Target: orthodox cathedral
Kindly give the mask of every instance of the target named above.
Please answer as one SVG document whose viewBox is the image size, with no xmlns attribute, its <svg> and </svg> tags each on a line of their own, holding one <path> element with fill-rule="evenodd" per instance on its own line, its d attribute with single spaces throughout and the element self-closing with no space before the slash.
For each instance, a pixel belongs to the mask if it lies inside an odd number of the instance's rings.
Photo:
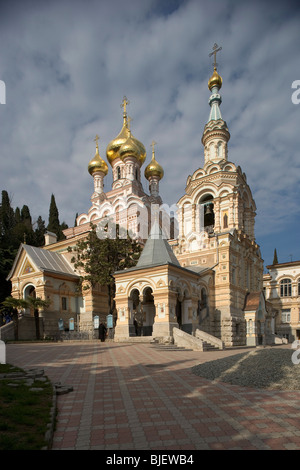
<svg viewBox="0 0 300 470">
<path fill-rule="evenodd" d="M 161 198 L 159 188 L 165 172 L 156 159 L 153 141 L 151 161 L 146 166 L 146 153 L 144 145 L 132 135 L 127 111 L 128 99 L 123 98 L 123 121 L 121 131 L 108 145 L 106 151 L 107 162 L 100 157 L 97 136 L 95 155 L 88 164 L 88 170 L 93 180 L 93 190 L 90 209 L 77 217 L 76 226 L 64 230 L 65 240 L 58 242 L 54 234 L 46 233 L 44 248 L 36 248 L 22 243 L 8 278 L 12 284 L 12 296 L 25 298 L 30 295 L 50 300 L 50 306 L 41 313 L 44 336 L 55 336 L 58 330 L 72 329 L 95 337 L 98 322 L 107 320 L 107 290 L 105 286 L 90 287 L 80 292 L 78 288 L 80 273 L 72 266 L 70 248 L 89 233 L 92 222 L 97 228 L 97 234 L 101 238 L 103 226 L 109 221 L 126 229 L 144 245 L 137 266 L 115 273 L 116 291 L 115 297 L 116 311 L 113 325 L 114 341 L 125 341 L 138 335 L 149 336 L 156 339 L 172 339 L 174 327 L 193 336 L 203 333 L 218 339 L 226 346 L 252 345 L 272 343 L 275 331 L 274 312 L 263 293 L 263 262 L 255 236 L 255 224 L 256 206 L 245 174 L 239 166 L 228 159 L 229 131 L 220 111 L 222 79 L 217 70 L 216 57 L 218 50 L 215 44 L 214 49 L 214 71 L 208 82 L 210 114 L 202 135 L 204 154 L 203 167 L 191 169 L 184 193 L 177 202 L 176 211 L 168 211 Z M 104 180 L 110 167 L 113 178 L 111 190 L 104 192 Z M 141 181 L 141 171 L 145 163 L 144 174 L 149 183 L 149 192 L 144 191 Z"/>
</svg>

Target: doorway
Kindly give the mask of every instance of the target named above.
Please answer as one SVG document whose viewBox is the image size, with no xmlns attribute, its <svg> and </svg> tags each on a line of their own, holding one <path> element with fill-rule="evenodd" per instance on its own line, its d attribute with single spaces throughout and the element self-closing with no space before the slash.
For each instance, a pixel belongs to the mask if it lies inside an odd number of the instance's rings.
<svg viewBox="0 0 300 470">
<path fill-rule="evenodd" d="M 175 311 L 177 322 L 179 326 L 179 329 L 182 329 L 182 303 L 179 299 L 179 297 L 177 297 L 176 307 L 176 311 Z"/>
</svg>

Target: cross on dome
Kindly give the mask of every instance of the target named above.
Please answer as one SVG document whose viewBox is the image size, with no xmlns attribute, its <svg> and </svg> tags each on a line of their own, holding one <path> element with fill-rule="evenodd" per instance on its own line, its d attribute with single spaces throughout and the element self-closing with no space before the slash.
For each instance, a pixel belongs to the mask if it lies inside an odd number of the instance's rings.
<svg viewBox="0 0 300 470">
<path fill-rule="evenodd" d="M 213 47 L 213 53 L 212 51 L 209 55 L 210 58 L 213 54 L 214 56 L 214 61 L 213 66 L 214 64 L 214 69 L 216 69 L 218 65 L 216 61 L 216 56 L 217 52 L 221 51 L 222 49 L 222 47 L 220 47 L 215 43 Z"/>
<path fill-rule="evenodd" d="M 96 135 L 94 140 L 96 143 L 96 148 L 98 148 L 98 145 L 99 137 L 100 136 Z"/>
<path fill-rule="evenodd" d="M 122 102 L 120 106 L 122 108 L 123 106 L 123 111 L 125 115 L 126 113 L 126 106 L 130 104 L 130 101 L 128 101 L 126 96 L 124 96 Z"/>
</svg>

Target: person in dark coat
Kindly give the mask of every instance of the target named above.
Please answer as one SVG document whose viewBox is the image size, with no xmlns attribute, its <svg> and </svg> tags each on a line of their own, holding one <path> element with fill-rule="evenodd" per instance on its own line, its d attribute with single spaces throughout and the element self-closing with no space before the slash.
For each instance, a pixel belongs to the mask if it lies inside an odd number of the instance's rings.
<svg viewBox="0 0 300 470">
<path fill-rule="evenodd" d="M 104 342 L 105 341 L 106 335 L 107 330 L 104 324 L 102 323 L 100 323 L 99 328 L 99 340 L 100 338 L 101 342 Z"/>
</svg>

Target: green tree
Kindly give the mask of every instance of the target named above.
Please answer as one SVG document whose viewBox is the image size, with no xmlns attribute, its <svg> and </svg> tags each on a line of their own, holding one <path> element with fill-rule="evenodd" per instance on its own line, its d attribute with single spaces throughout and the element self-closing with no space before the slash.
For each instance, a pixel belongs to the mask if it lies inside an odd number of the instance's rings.
<svg viewBox="0 0 300 470">
<path fill-rule="evenodd" d="M 15 255 L 15 250 L 10 247 L 2 247 L 0 244 L 0 302 L 10 295 L 11 291 L 11 282 L 6 280 L 6 279 L 12 266 Z"/>
<path fill-rule="evenodd" d="M 45 240 L 44 237 L 46 230 L 45 221 L 41 218 L 43 217 L 39 216 L 36 222 L 35 236 L 35 240 L 36 246 L 40 247 L 44 245 Z"/>
<path fill-rule="evenodd" d="M 32 224 L 32 220 L 29 208 L 27 205 L 23 205 L 22 209 L 16 208 L 15 214 L 15 218 L 16 222 L 14 226 L 11 231 L 11 235 L 12 239 L 11 240 L 16 250 L 19 248 L 20 243 L 25 242 L 31 245 L 35 245 L 35 236 Z"/>
<path fill-rule="evenodd" d="M 12 228 L 14 227 L 16 223 L 14 211 L 11 205 L 10 199 L 8 195 L 7 191 L 3 190 L 2 193 L 2 197 L 0 209 L 0 237 L 2 246 L 4 245 L 8 246 L 10 243 L 10 237 Z"/>
<path fill-rule="evenodd" d="M 21 212 L 19 208 L 20 207 L 16 207 L 15 212 L 15 219 L 16 223 L 22 222 L 21 221 Z"/>
<path fill-rule="evenodd" d="M 31 228 L 32 228 L 32 219 L 30 213 L 29 207 L 27 205 L 23 205 L 22 209 L 21 210 L 21 220 L 23 223 L 25 225 Z"/>
<path fill-rule="evenodd" d="M 52 193 L 51 198 L 49 210 L 49 219 L 48 223 L 47 230 L 56 234 L 57 236 L 57 240 L 59 241 L 64 239 L 65 237 L 62 230 L 69 227 L 65 224 L 65 222 L 61 225 L 59 221 L 59 212 L 56 204 L 55 197 Z"/>
<path fill-rule="evenodd" d="M 114 314 L 115 308 L 114 295 L 115 297 L 115 287 L 114 272 L 135 266 L 141 253 L 141 247 L 139 243 L 131 238 L 128 233 L 122 233 L 118 225 L 110 226 L 111 230 L 114 234 L 113 238 L 109 232 L 108 226 L 104 230 L 107 236 L 99 238 L 97 234 L 95 225 L 91 225 L 91 230 L 85 240 L 79 241 L 75 247 L 68 249 L 74 252 L 74 256 L 71 260 L 74 264 L 75 269 L 84 269 L 85 274 L 81 276 L 81 286 L 85 280 L 92 287 L 98 285 L 107 286 L 108 298 L 108 314 Z"/>
<path fill-rule="evenodd" d="M 56 203 L 55 198 L 55 197 L 52 193 L 51 198 L 49 210 L 49 219 L 48 223 L 47 230 L 54 233 L 58 236 L 59 236 L 60 223 L 59 222 L 59 214 Z"/>
</svg>

